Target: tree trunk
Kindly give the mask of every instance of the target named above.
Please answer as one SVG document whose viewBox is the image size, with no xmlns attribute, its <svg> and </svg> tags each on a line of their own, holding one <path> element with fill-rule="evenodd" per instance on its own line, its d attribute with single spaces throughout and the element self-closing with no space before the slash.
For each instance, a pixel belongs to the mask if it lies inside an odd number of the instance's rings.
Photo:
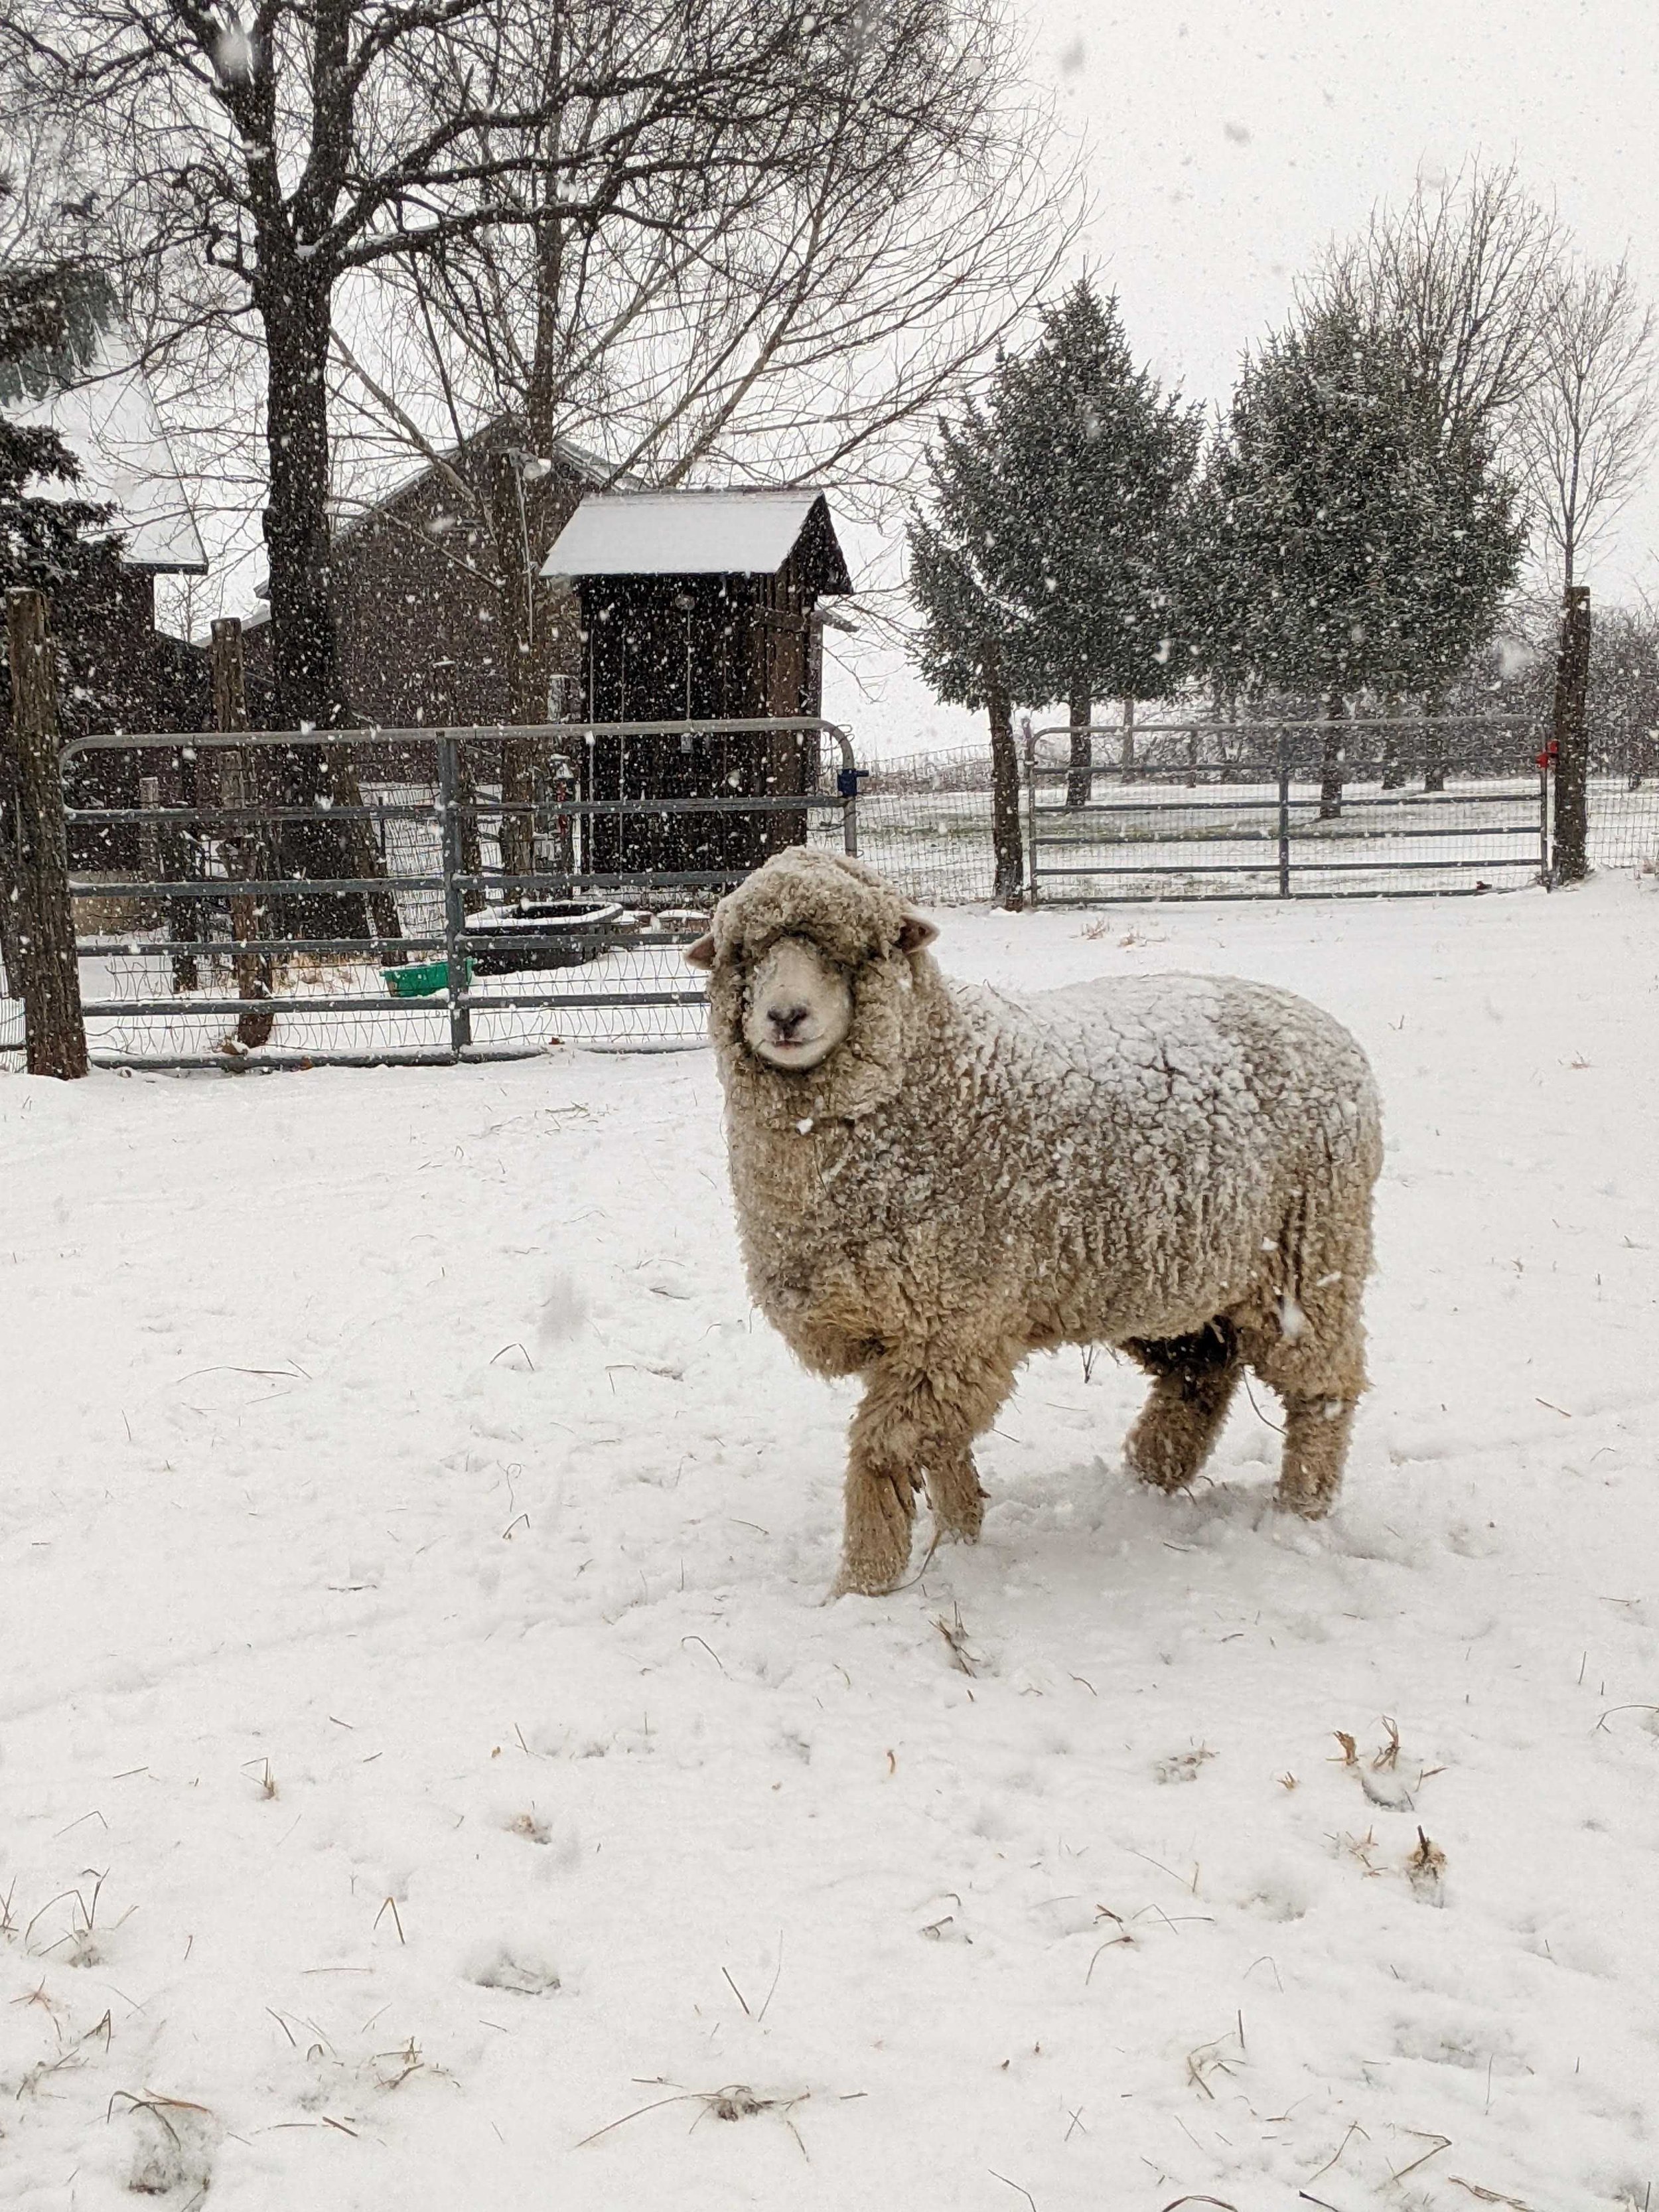
<svg viewBox="0 0 1659 2212">
<path fill-rule="evenodd" d="M 1556 748 L 1554 828 L 1551 877 L 1558 885 L 1581 881 L 1588 876 L 1588 732 L 1586 707 L 1591 635 L 1590 599 L 1588 586 L 1572 586 L 1565 592 L 1554 696 L 1553 734 Z"/>
<path fill-rule="evenodd" d="M 1404 728 L 1400 720 L 1400 701 L 1397 694 L 1390 692 L 1383 698 L 1382 712 L 1386 726 L 1382 745 L 1381 779 L 1382 788 L 1387 792 L 1403 788 L 1407 778 L 1403 743 Z"/>
<path fill-rule="evenodd" d="M 1324 733 L 1321 766 L 1321 787 L 1318 818 L 1322 822 L 1340 818 L 1341 812 L 1344 732 L 1340 726 L 1347 715 L 1345 699 L 1340 693 L 1332 693 L 1328 707 L 1328 716 L 1330 726 Z"/>
<path fill-rule="evenodd" d="M 18 862 L 21 848 L 20 808 L 21 796 L 13 745 L 4 727 L 0 726 L 0 997 L 8 996 L 21 1002 L 22 995 L 22 972 L 20 946 L 21 885 Z"/>
<path fill-rule="evenodd" d="M 1136 702 L 1132 696 L 1123 701 L 1123 720 L 1120 753 L 1120 771 L 1124 780 L 1130 780 L 1135 773 L 1136 763 L 1134 718 Z"/>
<path fill-rule="evenodd" d="M 1023 845 L 1020 819 L 1020 783 L 1018 752 L 1012 727 L 1012 703 L 996 647 L 987 647 L 984 661 L 984 684 L 990 731 L 992 764 L 993 833 L 994 870 L 994 899 L 1009 910 L 1018 910 L 1024 903 Z"/>
<path fill-rule="evenodd" d="M 1426 795 L 1442 793 L 1445 789 L 1446 768 L 1444 754 L 1443 700 L 1436 695 L 1426 695 L 1423 700 L 1424 728 L 1424 790 Z"/>
<path fill-rule="evenodd" d="M 1092 718 L 1092 705 L 1087 678 L 1077 674 L 1072 680 L 1068 700 L 1069 757 L 1066 803 L 1068 807 L 1084 807 L 1091 802 L 1092 785 L 1092 752 L 1090 726 Z"/>
<path fill-rule="evenodd" d="M 182 747 L 159 756 L 158 777 L 161 805 L 172 809 L 198 808 L 211 801 L 211 778 L 204 775 L 200 750 Z M 162 823 L 158 840 L 161 878 L 171 883 L 194 883 L 204 879 L 201 823 L 174 821 Z M 198 940 L 204 935 L 204 909 L 201 899 L 184 895 L 164 901 L 164 916 L 167 936 L 175 940 Z M 172 987 L 176 994 L 195 991 L 199 982 L 199 964 L 194 952 L 173 952 L 171 957 Z"/>
<path fill-rule="evenodd" d="M 482 880 L 483 865 L 477 773 L 472 747 L 459 741 L 455 745 L 455 775 L 459 850 L 461 872 L 472 879 L 462 891 L 463 911 L 470 915 L 483 910 L 488 901 Z"/>
<path fill-rule="evenodd" d="M 295 254 L 285 233 L 266 225 L 260 239 L 262 270 L 258 297 L 267 346 L 267 434 L 270 479 L 264 526 L 268 554 L 275 720 L 282 730 L 331 729 L 345 720 L 331 586 L 329 446 L 325 372 L 331 317 L 331 281 Z M 283 826 L 283 873 L 310 881 L 353 877 L 356 870 L 347 824 L 328 821 L 322 811 L 334 793 L 323 748 L 294 745 L 279 756 L 283 804 L 319 808 L 319 817 Z M 283 933 L 340 939 L 372 934 L 367 902 L 360 894 L 299 893 L 289 904 Z"/>
<path fill-rule="evenodd" d="M 548 721 L 553 677 L 564 670 L 568 656 L 568 610 L 556 610 L 538 580 L 544 556 L 575 507 L 577 494 L 555 472 L 534 478 L 504 455 L 493 491 L 495 541 L 512 641 L 511 720 L 523 725 Z M 567 219 L 556 209 L 542 212 L 535 224 L 536 332 L 524 398 L 524 434 L 531 460 L 547 460 L 556 449 L 558 399 L 568 368 L 568 336 L 563 325 Z M 528 807 L 535 798 L 538 772 L 551 760 L 552 748 L 544 741 L 507 738 L 502 747 L 502 801 Z M 502 813 L 501 829 L 501 871 L 510 876 L 534 873 L 534 817 Z"/>
<path fill-rule="evenodd" d="M 273 862 L 270 836 L 260 819 L 260 763 L 250 749 L 227 750 L 220 755 L 219 793 L 222 806 L 241 811 L 241 818 L 228 824 L 222 837 L 221 848 L 231 878 L 258 882 Z M 274 1024 L 274 1014 L 264 1002 L 270 997 L 272 974 L 270 957 L 252 950 L 262 933 L 261 917 L 269 902 L 255 894 L 234 895 L 230 901 L 232 932 L 239 947 L 233 962 L 238 997 L 247 1004 L 237 1021 L 236 1039 L 245 1048 L 257 1048 L 269 1042 Z M 228 735 L 248 730 L 241 623 L 234 618 L 219 618 L 211 623 L 210 665 L 215 728 Z"/>
<path fill-rule="evenodd" d="M 492 519 L 504 626 L 509 642 L 508 717 L 516 725 L 539 723 L 546 719 L 546 683 L 538 679 L 544 657 L 537 632 L 537 543 L 530 530 L 530 489 L 524 482 L 520 460 L 509 453 L 496 456 Z M 533 873 L 534 823 L 531 814 L 507 812 L 507 807 L 528 807 L 534 799 L 537 768 L 546 749 L 536 741 L 505 737 L 501 747 L 501 812 L 499 835 L 501 872 L 511 878 Z"/>
<path fill-rule="evenodd" d="M 6 782 L 16 793 L 17 873 L 21 893 L 16 942 L 25 1017 L 26 1063 L 29 1074 L 72 1079 L 87 1075 L 88 1066 L 72 905 L 70 896 L 57 717 L 54 653 L 47 626 L 47 603 L 43 592 L 22 588 L 10 592 L 8 611 L 8 644 L 11 687 L 10 769 Z"/>
<path fill-rule="evenodd" d="M 503 613 L 510 638 L 509 716 L 514 723 L 536 726 L 548 721 L 554 680 L 570 663 L 572 602 L 559 605 L 538 580 L 547 551 L 574 510 L 579 493 L 556 475 L 526 483 L 510 455 L 501 455 L 496 480 L 493 520 Z M 502 803 L 527 808 L 534 800 L 539 775 L 556 750 L 548 740 L 506 738 L 501 749 Z M 533 815 L 503 812 L 501 821 L 501 870 L 506 876 L 524 876 L 535 872 Z M 554 442 L 550 430 L 543 440 L 550 449 Z"/>
</svg>

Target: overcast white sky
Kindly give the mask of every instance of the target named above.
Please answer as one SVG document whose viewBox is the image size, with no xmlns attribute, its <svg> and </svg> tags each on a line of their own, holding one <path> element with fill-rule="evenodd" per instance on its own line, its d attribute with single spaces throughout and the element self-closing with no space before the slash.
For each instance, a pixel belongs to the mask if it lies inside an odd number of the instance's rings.
<svg viewBox="0 0 1659 2212">
<path fill-rule="evenodd" d="M 1104 284 L 1117 290 L 1132 342 L 1164 378 L 1210 401 L 1226 398 L 1241 351 L 1289 313 L 1293 283 L 1332 234 L 1357 229 L 1376 199 L 1404 198 L 1419 172 L 1450 173 L 1472 155 L 1517 161 L 1533 190 L 1554 200 L 1588 252 L 1612 259 L 1626 249 L 1649 290 L 1659 293 L 1659 0 L 1024 0 L 1037 72 L 1055 88 L 1063 118 L 1087 139 L 1096 210 L 1085 249 Z M 842 694 L 837 702 L 889 752 L 937 746 L 966 727 L 900 677 L 878 704 Z M 1659 583 L 1659 471 L 1586 572 L 1593 588 L 1614 594 Z"/>
</svg>

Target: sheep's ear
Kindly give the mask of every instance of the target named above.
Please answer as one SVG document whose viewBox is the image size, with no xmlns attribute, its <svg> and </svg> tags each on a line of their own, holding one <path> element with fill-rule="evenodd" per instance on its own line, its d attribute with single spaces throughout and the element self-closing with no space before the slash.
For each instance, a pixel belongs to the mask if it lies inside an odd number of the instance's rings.
<svg viewBox="0 0 1659 2212">
<path fill-rule="evenodd" d="M 936 939 L 939 934 L 938 927 L 913 911 L 907 911 L 902 921 L 897 939 L 898 951 L 908 955 L 920 951 Z"/>
<path fill-rule="evenodd" d="M 715 945 L 713 934 L 706 934 L 684 949 L 684 957 L 689 964 L 702 970 L 711 970 L 715 962 Z"/>
</svg>

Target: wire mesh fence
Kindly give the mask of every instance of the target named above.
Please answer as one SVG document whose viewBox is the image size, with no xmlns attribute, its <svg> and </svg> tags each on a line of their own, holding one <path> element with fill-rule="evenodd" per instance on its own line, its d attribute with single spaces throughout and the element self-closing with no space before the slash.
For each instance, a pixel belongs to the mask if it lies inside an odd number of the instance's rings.
<svg viewBox="0 0 1659 2212">
<path fill-rule="evenodd" d="M 991 764 L 988 746 L 885 761 L 860 770 L 857 818 L 860 854 L 908 896 L 922 905 L 949 905 L 989 902 L 994 893 Z"/>
<path fill-rule="evenodd" d="M 432 732 L 374 733 L 343 748 L 343 758 L 313 806 L 336 839 L 351 885 L 343 896 L 379 903 L 365 933 L 286 927 L 283 911 L 301 894 L 293 881 L 269 878 L 263 891 L 249 867 L 260 860 L 250 828 L 279 836 L 288 827 L 269 791 L 240 799 L 215 747 L 248 762 L 255 743 L 212 738 L 131 741 L 99 763 L 71 763 L 65 778 L 88 1041 L 100 1060 L 146 1065 L 446 1058 L 554 1049 L 559 1044 L 664 1049 L 702 1041 L 705 992 L 683 951 L 720 890 L 778 842 L 842 848 L 851 816 L 860 852 L 909 897 L 930 906 L 988 902 L 994 895 L 989 746 L 884 761 L 860 772 L 850 811 L 843 769 L 817 762 L 797 797 L 623 800 L 584 798 L 580 766 L 558 756 L 531 801 L 505 801 L 488 742 L 459 747 L 447 852 L 436 741 Z M 1082 813 L 1062 806 L 1069 768 L 1069 732 L 1035 732 L 1026 793 L 1028 854 L 1042 895 L 1094 898 L 1280 896 L 1284 859 L 1277 769 L 1251 763 L 1260 740 L 1246 726 L 1151 726 L 1135 732 L 1134 763 L 1126 774 L 1120 730 L 1096 732 L 1090 805 Z M 1340 811 L 1322 818 L 1318 730 L 1305 725 L 1288 749 L 1291 881 L 1298 895 L 1474 889 L 1530 881 L 1540 872 L 1539 780 L 1528 759 L 1537 734 L 1512 725 L 1452 725 L 1432 757 L 1419 734 L 1384 757 L 1344 761 Z M 1593 755 L 1589 784 L 1589 860 L 1600 869 L 1659 872 L 1659 781 L 1651 763 Z M 465 966 L 465 1042 L 458 1046 L 446 957 L 453 933 Z M 644 858 L 687 863 L 677 868 L 590 864 L 629 859 L 627 822 L 653 823 Z M 522 878 L 509 874 L 502 830 L 528 819 L 533 866 Z M 21 1007 L 0 988 L 0 1054 L 15 1056 L 24 1042 Z M 1053 812 L 1030 850 L 1031 794 Z M 592 824 L 610 807 L 610 843 L 601 853 Z M 258 955 L 249 952 L 249 902 L 257 908 Z M 269 1031 L 263 1042 L 258 1002 L 269 994 Z"/>
<path fill-rule="evenodd" d="M 530 798 L 504 795 L 498 732 L 237 733 L 79 742 L 65 750 L 71 880 L 88 1043 L 103 1065 L 179 1066 L 450 1060 L 535 1053 L 565 1044 L 649 1050 L 701 1042 L 706 1024 L 704 981 L 683 957 L 716 897 L 773 850 L 813 832 L 848 842 L 854 799 L 846 773 L 820 768 L 817 740 L 841 734 L 812 717 L 720 725 L 722 745 L 750 744 L 744 789 L 687 795 L 631 791 L 621 755 L 607 785 L 583 743 L 659 730 L 652 723 L 522 733 L 550 739 Z"/>
<path fill-rule="evenodd" d="M 1445 890 L 1528 882 L 1540 871 L 1537 731 L 1520 722 L 1448 717 L 1435 754 L 1428 755 L 1422 725 L 1401 723 L 1390 757 L 1345 761 L 1341 817 L 1320 823 L 1319 726 L 1297 725 L 1289 749 L 1297 889 L 1378 895 L 1437 887 Z M 1117 811 L 1112 842 L 1132 846 L 1124 860 L 1146 861 L 1139 896 L 1238 896 L 1242 883 L 1203 863 L 1261 860 L 1259 895 L 1277 896 L 1277 765 L 1251 764 L 1262 743 L 1256 726 L 1218 720 L 1136 729 L 1132 770 L 1123 773 L 1121 727 L 1095 731 L 1093 798 Z M 989 744 L 884 760 L 859 772 L 859 851 L 919 904 L 988 902 L 994 890 Z M 1589 860 L 1595 867 L 1659 872 L 1659 773 L 1593 773 L 1589 788 Z M 1031 752 L 1046 804 L 1059 797 L 1069 767 L 1069 732 L 1033 732 Z M 1262 809 L 1274 834 L 1268 853 L 1227 849 L 1229 834 L 1261 833 Z M 1398 865 L 1424 860 L 1436 846 L 1458 869 Z M 1363 745 L 1367 730 L 1358 726 L 1349 742 Z"/>
<path fill-rule="evenodd" d="M 1591 866 L 1599 868 L 1659 874 L 1659 773 L 1637 774 L 1626 771 L 1590 775 L 1588 789 L 1588 849 Z"/>
<path fill-rule="evenodd" d="M 1098 767 L 1070 731 L 1033 732 L 1027 772 L 1027 842 L 1032 896 L 1075 900 L 1373 896 L 1486 890 L 1537 879 L 1549 866 L 1547 781 L 1530 730 L 1513 722 L 1343 720 L 1160 726 L 1140 754 Z M 1054 758 L 1063 737 L 1066 759 Z"/>
</svg>

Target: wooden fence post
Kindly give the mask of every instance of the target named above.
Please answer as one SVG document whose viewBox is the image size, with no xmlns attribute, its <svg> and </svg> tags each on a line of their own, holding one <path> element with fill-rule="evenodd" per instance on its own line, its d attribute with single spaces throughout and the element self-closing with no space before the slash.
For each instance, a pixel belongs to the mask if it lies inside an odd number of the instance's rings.
<svg viewBox="0 0 1659 2212">
<path fill-rule="evenodd" d="M 1587 586 L 1571 586 L 1565 592 L 1554 697 L 1553 735 L 1556 757 L 1554 828 L 1551 875 L 1557 885 L 1575 883 L 1588 877 L 1588 729 L 1586 710 L 1591 636 L 1590 596 Z"/>
<path fill-rule="evenodd" d="M 33 589 L 14 589 L 8 597 L 8 646 L 11 686 L 11 782 L 15 792 L 19 921 L 17 939 L 24 1009 L 27 1067 L 31 1074 L 70 1079 L 86 1076 L 88 1066 L 72 906 L 70 896 L 55 693 L 55 669 L 45 594 Z"/>
<path fill-rule="evenodd" d="M 225 750 L 220 756 L 219 792 L 222 806 L 234 811 L 246 810 L 243 818 L 231 827 L 225 841 L 234 872 L 247 881 L 267 879 L 276 860 L 261 816 L 264 803 L 259 760 L 255 751 L 238 748 Z M 253 945 L 261 935 L 259 897 L 252 892 L 231 897 L 232 931 L 238 945 L 234 965 L 239 998 L 252 1003 L 237 1018 L 237 1040 L 245 1048 L 258 1048 L 270 1042 L 275 1014 L 259 1001 L 270 1000 L 272 973 L 270 957 L 243 948 Z M 248 731 L 241 623 L 234 617 L 215 618 L 211 625 L 210 664 L 215 729 L 227 734 Z"/>
</svg>

